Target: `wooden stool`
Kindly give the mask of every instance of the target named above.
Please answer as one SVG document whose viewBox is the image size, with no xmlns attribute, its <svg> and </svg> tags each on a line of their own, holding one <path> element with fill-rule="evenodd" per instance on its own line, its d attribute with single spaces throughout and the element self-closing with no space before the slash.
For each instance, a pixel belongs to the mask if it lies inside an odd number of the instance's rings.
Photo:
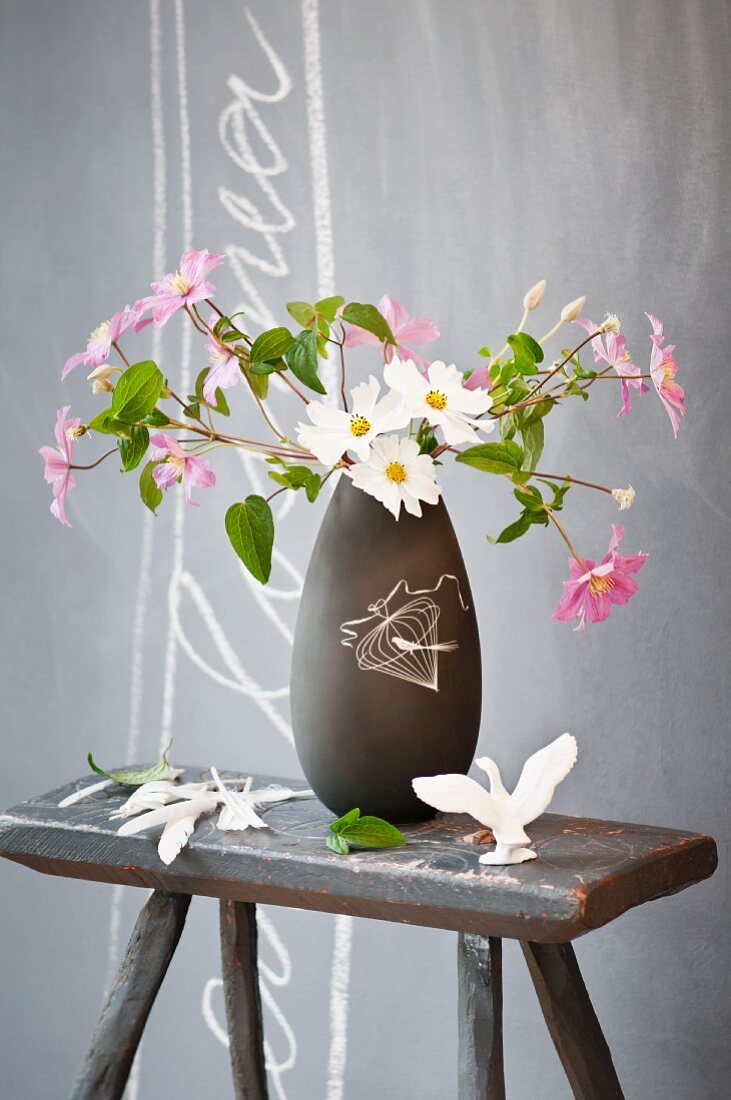
<svg viewBox="0 0 731 1100">
<path fill-rule="evenodd" d="M 77 1100 L 111 1100 L 121 1097 L 145 1023 L 180 937 L 192 894 L 220 898 L 222 973 L 236 1100 L 265 1100 L 267 1092 L 257 961 L 256 902 L 447 929 L 459 932 L 459 1100 L 502 1100 L 505 1095 L 502 1035 L 501 938 L 520 940 L 548 1027 L 575 1096 L 581 1100 L 619 1100 L 623 1095 L 608 1047 L 591 1004 L 570 941 L 617 918 L 633 906 L 676 892 L 713 874 L 717 864 L 716 845 L 710 837 L 676 830 L 546 814 L 529 829 L 539 859 L 509 868 L 480 866 L 473 820 L 450 814 L 404 829 L 408 842 L 404 848 L 336 855 L 324 846 L 332 815 L 316 800 L 275 804 L 263 812 L 270 829 L 221 834 L 206 819 L 169 869 L 159 861 L 154 840 L 142 835 L 120 838 L 108 816 L 129 794 L 114 786 L 62 810 L 57 803 L 94 776 L 20 805 L 0 816 L 0 855 L 47 874 L 154 889 L 136 923 L 125 956 L 101 1014 L 72 1095 Z M 202 769 L 188 768 L 184 782 L 208 777 Z M 254 786 L 278 781 L 260 776 Z"/>
</svg>

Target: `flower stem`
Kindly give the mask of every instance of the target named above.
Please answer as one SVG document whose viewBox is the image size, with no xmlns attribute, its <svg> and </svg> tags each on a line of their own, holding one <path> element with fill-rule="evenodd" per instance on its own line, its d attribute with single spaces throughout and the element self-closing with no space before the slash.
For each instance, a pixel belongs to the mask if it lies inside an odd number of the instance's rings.
<svg viewBox="0 0 731 1100">
<path fill-rule="evenodd" d="M 79 470 L 89 470 L 94 468 L 111 455 L 118 452 L 116 446 L 105 453 L 92 463 L 87 465 L 82 465 L 70 464 L 68 469 Z"/>
<path fill-rule="evenodd" d="M 117 341 L 113 341 L 112 345 L 115 349 L 124 363 L 126 368 L 129 368 L 130 364 L 129 361 L 123 353 L 119 344 Z"/>
<path fill-rule="evenodd" d="M 187 304 L 184 307 L 185 312 L 186 312 L 194 326 L 198 332 L 204 335 L 208 335 L 209 333 L 207 329 L 202 327 L 194 314 Z"/>
<path fill-rule="evenodd" d="M 341 384 L 340 389 L 342 405 L 345 412 L 349 412 L 346 391 L 346 371 L 344 353 L 345 330 L 343 325 L 341 325 L 341 342 L 338 342 L 339 353 L 341 369 Z"/>
<path fill-rule="evenodd" d="M 561 481 L 583 486 L 607 493 L 611 495 L 612 489 L 602 485 L 570 476 L 566 475 L 556 475 L 533 470 L 530 476 L 550 480 Z"/>
<path fill-rule="evenodd" d="M 562 319 L 559 318 L 558 322 L 543 336 L 537 342 L 542 345 L 550 339 L 554 335 L 555 335 L 564 323 Z"/>
<path fill-rule="evenodd" d="M 556 517 L 552 509 L 544 504 L 544 509 L 550 520 L 553 522 L 567 546 L 573 558 L 585 569 L 586 563 L 581 559 L 562 525 Z"/>
<path fill-rule="evenodd" d="M 310 402 L 306 395 L 290 380 L 285 371 L 275 371 L 275 375 L 291 389 L 305 404 L 309 404 Z"/>
<path fill-rule="evenodd" d="M 509 346 L 507 341 L 497 354 L 491 358 L 489 366 L 492 366 L 500 359 L 503 354 L 509 350 Z M 520 333 L 523 329 L 529 315 L 529 309 L 525 309 L 519 325 L 515 332 Z"/>
<path fill-rule="evenodd" d="M 601 334 L 601 330 L 597 330 L 596 332 L 587 336 L 571 351 L 558 363 L 553 367 L 528 396 L 534 396 L 541 389 L 543 385 L 559 372 L 582 347 Z"/>
</svg>

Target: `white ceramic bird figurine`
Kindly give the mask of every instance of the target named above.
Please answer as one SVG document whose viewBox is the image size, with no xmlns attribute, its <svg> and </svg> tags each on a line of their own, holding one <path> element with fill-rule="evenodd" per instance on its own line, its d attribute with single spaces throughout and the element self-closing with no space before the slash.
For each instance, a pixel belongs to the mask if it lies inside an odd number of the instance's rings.
<svg viewBox="0 0 731 1100">
<path fill-rule="evenodd" d="M 529 757 L 524 766 L 519 780 L 511 795 L 505 788 L 497 765 L 489 756 L 476 759 L 475 763 L 489 776 L 490 792 L 475 780 L 462 774 L 450 774 L 416 778 L 411 782 L 416 794 L 425 803 L 443 812 L 468 813 L 494 832 L 496 849 L 479 857 L 481 863 L 495 865 L 517 864 L 536 858 L 537 852 L 522 846 L 531 843 L 523 828 L 543 813 L 551 802 L 557 785 L 568 775 L 577 758 L 578 749 L 576 740 L 570 733 L 566 733 Z"/>
</svg>

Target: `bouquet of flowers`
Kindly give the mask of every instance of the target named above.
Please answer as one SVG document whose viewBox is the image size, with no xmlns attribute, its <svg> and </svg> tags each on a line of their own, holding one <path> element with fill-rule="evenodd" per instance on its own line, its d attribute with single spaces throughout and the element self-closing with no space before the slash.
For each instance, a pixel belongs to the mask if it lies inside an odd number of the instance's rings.
<svg viewBox="0 0 731 1100">
<path fill-rule="evenodd" d="M 623 527 L 614 524 L 607 552 L 599 563 L 579 553 L 558 516 L 570 487 L 581 486 L 610 495 L 622 511 L 632 506 L 634 488 L 613 488 L 540 470 L 546 417 L 569 399 L 588 400 L 597 381 L 618 381 L 622 400 L 619 417 L 631 412 L 631 397 L 654 388 L 677 434 L 685 407 L 673 345 L 666 345 L 662 321 L 647 313 L 651 328 L 649 361 L 645 369 L 635 363 L 613 313 L 598 324 L 584 316 L 584 296 L 564 306 L 556 323 L 538 339 L 526 332 L 527 321 L 544 299 L 545 279 L 525 294 L 522 320 L 496 355 L 483 346 L 479 366 L 464 370 L 440 360 L 429 362 L 415 349 L 438 339 L 440 331 L 430 319 L 410 317 L 402 305 L 386 296 L 377 307 L 334 296 L 311 304 L 296 300 L 285 305 L 298 330 L 279 326 L 253 336 L 241 314 L 229 314 L 215 302 L 209 274 L 224 261 L 220 254 L 190 249 L 181 258 L 179 270 L 152 284 L 153 293 L 118 312 L 91 333 L 85 350 L 68 358 L 61 377 L 83 364 L 93 391 L 111 402 L 87 423 L 69 416 L 70 405 L 57 411 L 56 447 L 41 447 L 46 479 L 53 487 L 52 514 L 67 527 L 66 497 L 76 484 L 75 472 L 94 469 L 114 454 L 125 472 L 141 468 L 139 490 L 143 503 L 155 513 L 166 491 L 179 484 L 189 505 L 197 505 L 191 491 L 215 486 L 216 477 L 209 455 L 223 447 L 242 448 L 261 456 L 276 487 L 268 498 L 255 494 L 229 506 L 224 523 L 233 549 L 254 577 L 265 585 L 270 573 L 275 529 L 270 502 L 278 493 L 302 491 L 311 503 L 334 472 L 348 476 L 356 488 L 373 496 L 398 519 L 402 509 L 416 517 L 439 500 L 438 467 L 447 458 L 507 481 L 521 510 L 517 518 L 491 542 L 506 543 L 523 536 L 533 525 L 552 526 L 568 546 L 570 575 L 553 618 L 584 624 L 608 619 L 613 605 L 625 604 L 637 590 L 636 577 L 648 556 L 620 554 Z M 121 344 L 149 324 L 164 326 L 179 312 L 203 339 L 209 362 L 197 376 L 193 393 L 177 395 L 154 361 L 137 361 Z M 225 427 L 230 414 L 226 392 L 243 386 L 260 412 L 268 438 L 262 440 L 235 435 Z M 373 344 L 383 359 L 377 371 L 350 390 L 347 383 L 346 350 L 358 344 Z M 271 385 L 286 386 L 302 408 L 302 420 L 286 435 L 266 405 Z M 109 437 L 115 444 L 91 462 L 76 461 L 78 439 L 96 434 Z M 582 332 L 547 361 L 545 347 L 567 326 L 577 326 Z M 334 362 L 338 383 L 329 394 L 320 377 L 322 361 Z M 587 350 L 590 366 L 580 358 Z"/>
</svg>

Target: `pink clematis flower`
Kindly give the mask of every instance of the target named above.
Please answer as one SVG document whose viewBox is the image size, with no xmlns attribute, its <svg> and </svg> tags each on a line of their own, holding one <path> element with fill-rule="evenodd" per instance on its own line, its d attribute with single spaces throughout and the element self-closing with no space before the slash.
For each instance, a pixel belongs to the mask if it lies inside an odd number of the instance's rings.
<svg viewBox="0 0 731 1100">
<path fill-rule="evenodd" d="M 38 451 L 45 461 L 44 477 L 47 482 L 52 483 L 54 499 L 50 507 L 51 513 L 64 525 L 71 526 L 65 511 L 65 503 L 67 492 L 75 487 L 76 482 L 70 468 L 72 463 L 76 434 L 81 422 L 79 418 L 67 419 L 70 406 L 66 406 L 57 411 L 57 419 L 54 432 L 58 447 L 44 446 Z"/>
<path fill-rule="evenodd" d="M 189 248 L 182 256 L 179 271 L 165 275 L 162 280 L 151 284 L 156 295 L 141 299 L 136 305 L 141 313 L 152 309 L 152 318 L 158 327 L 163 326 L 178 310 L 211 296 L 215 289 L 206 279 L 208 273 L 223 262 L 223 255 L 211 253 L 206 249 L 198 251 Z"/>
<path fill-rule="evenodd" d="M 480 365 L 472 371 L 469 377 L 464 383 L 464 388 L 470 390 L 475 390 L 480 389 L 488 391 L 492 388 L 492 380 L 490 376 L 489 370 L 486 365 Z"/>
<path fill-rule="evenodd" d="M 378 309 L 387 321 L 396 341 L 396 346 L 385 344 L 385 361 L 389 363 L 395 354 L 402 360 L 412 359 L 425 368 L 430 363 L 412 349 L 411 344 L 420 345 L 438 340 L 441 332 L 432 321 L 419 317 L 410 317 L 403 305 L 384 294 L 378 304 Z M 366 343 L 381 347 L 382 343 L 374 334 L 354 326 L 348 328 L 345 340 L 345 347 L 351 347 Z"/>
<path fill-rule="evenodd" d="M 209 361 L 211 365 L 203 386 L 203 395 L 205 400 L 211 404 L 216 404 L 215 392 L 218 387 L 222 390 L 234 388 L 242 377 L 237 356 L 231 352 L 227 345 L 211 336 L 204 346 L 209 353 Z M 219 317 L 212 313 L 208 323 L 209 328 L 213 329 Z"/>
<path fill-rule="evenodd" d="M 650 372 L 654 386 L 669 416 L 676 438 L 679 430 L 681 418 L 685 413 L 685 394 L 683 389 L 675 380 L 678 364 L 674 356 L 675 345 L 664 346 L 664 323 L 650 314 L 646 314 L 653 328 L 651 339 L 653 345 L 650 361 Z"/>
<path fill-rule="evenodd" d="M 106 362 L 111 350 L 112 344 L 116 342 L 123 333 L 136 324 L 139 318 L 139 311 L 136 303 L 135 307 L 126 306 L 91 332 L 85 351 L 73 355 L 67 359 L 61 374 L 62 380 L 73 369 L 82 363 L 93 368 L 97 368 Z"/>
<path fill-rule="evenodd" d="M 591 341 L 591 345 L 596 363 L 602 362 L 613 367 L 622 378 L 620 383 L 623 399 L 623 403 L 618 416 L 627 415 L 631 410 L 630 388 L 638 389 L 640 393 L 648 392 L 649 388 L 638 376 L 642 371 L 632 360 L 627 348 L 627 340 L 616 331 L 609 330 L 604 335 L 600 335 Z M 601 327 L 589 319 L 579 318 L 573 322 L 581 327 L 588 333 L 596 332 Z"/>
<path fill-rule="evenodd" d="M 191 505 L 198 506 L 198 502 L 192 500 L 191 491 L 193 487 L 210 487 L 216 484 L 216 477 L 208 461 L 204 458 L 191 455 L 184 452 L 176 440 L 167 434 L 161 433 L 150 437 L 156 449 L 152 452 L 151 460 L 159 465 L 154 466 L 152 473 L 153 478 L 159 489 L 167 489 L 182 477 L 185 499 Z"/>
<path fill-rule="evenodd" d="M 572 579 L 564 583 L 564 593 L 553 615 L 554 620 L 571 621 L 578 618 L 577 631 L 584 631 L 586 618 L 592 623 L 608 620 L 613 605 L 624 605 L 638 591 L 638 585 L 631 575 L 640 571 L 649 556 L 641 553 L 633 556 L 624 556 L 618 553 L 618 547 L 624 535 L 624 528 L 619 525 L 612 525 L 613 533 L 607 553 L 598 566 L 590 559 L 579 562 L 573 558 L 568 559 Z"/>
</svg>

